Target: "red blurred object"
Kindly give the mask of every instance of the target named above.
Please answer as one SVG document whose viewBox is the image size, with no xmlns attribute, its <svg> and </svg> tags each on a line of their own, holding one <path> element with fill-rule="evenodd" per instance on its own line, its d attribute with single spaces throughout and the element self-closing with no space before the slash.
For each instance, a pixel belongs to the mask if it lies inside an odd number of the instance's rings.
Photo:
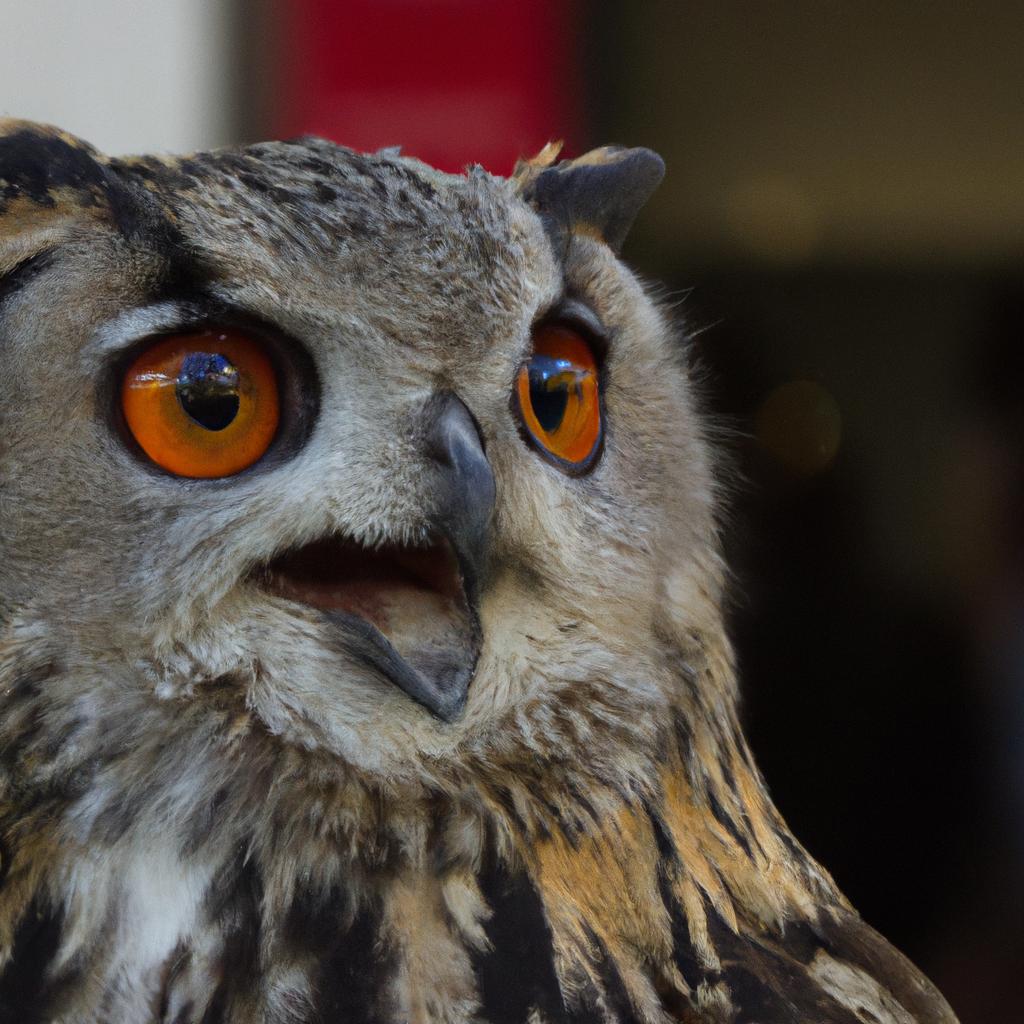
<svg viewBox="0 0 1024 1024">
<path fill-rule="evenodd" d="M 518 156 L 533 154 L 552 138 L 563 138 L 570 144 L 579 137 L 579 76 L 581 64 L 576 4 L 570 0 L 279 0 L 276 21 L 280 27 L 279 84 L 273 125 L 275 136 L 285 138 L 311 132 L 364 151 L 400 144 L 404 152 L 446 170 L 459 171 L 468 163 L 479 163 L 494 173 L 508 174 Z"/>
</svg>

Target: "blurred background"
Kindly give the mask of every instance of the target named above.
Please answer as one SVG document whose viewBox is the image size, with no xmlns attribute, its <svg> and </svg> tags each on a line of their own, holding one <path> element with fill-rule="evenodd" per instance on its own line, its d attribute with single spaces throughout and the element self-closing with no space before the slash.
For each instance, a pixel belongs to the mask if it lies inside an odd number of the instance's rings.
<svg viewBox="0 0 1024 1024">
<path fill-rule="evenodd" d="M 739 580 L 733 614 L 751 740 L 783 814 L 868 919 L 933 976 L 967 1024 L 1015 1024 L 1024 958 L 1024 341 L 1024 5 L 789 0 L 785 3 L 513 0 L 0 0 L 0 112 L 57 123 L 109 152 L 178 151 L 312 131 L 363 149 L 393 144 L 449 170 L 477 161 L 498 174 L 552 137 L 565 137 L 569 154 L 609 141 L 650 146 L 666 156 L 669 176 L 629 241 L 625 257 L 648 278 L 663 281 L 695 335 L 709 405 L 725 426 L 727 454 L 740 476 L 726 546 Z"/>
</svg>

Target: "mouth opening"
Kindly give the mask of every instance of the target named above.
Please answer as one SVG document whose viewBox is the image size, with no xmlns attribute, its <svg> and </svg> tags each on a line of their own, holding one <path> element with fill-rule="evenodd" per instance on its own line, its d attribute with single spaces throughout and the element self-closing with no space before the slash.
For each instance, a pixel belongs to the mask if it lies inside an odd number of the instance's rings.
<svg viewBox="0 0 1024 1024">
<path fill-rule="evenodd" d="M 479 626 L 466 575 L 452 546 L 443 537 L 421 546 L 388 544 L 373 549 L 344 538 L 330 537 L 284 553 L 265 566 L 259 576 L 261 586 L 273 595 L 322 611 L 339 630 L 348 653 L 373 666 L 440 718 L 451 721 L 463 707 L 480 648 Z"/>
</svg>

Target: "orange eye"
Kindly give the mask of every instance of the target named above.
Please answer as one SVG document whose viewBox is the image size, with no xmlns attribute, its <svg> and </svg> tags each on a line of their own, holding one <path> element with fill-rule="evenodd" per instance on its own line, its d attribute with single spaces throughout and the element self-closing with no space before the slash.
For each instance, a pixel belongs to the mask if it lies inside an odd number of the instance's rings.
<svg viewBox="0 0 1024 1024">
<path fill-rule="evenodd" d="M 600 448 L 602 425 L 596 360 L 590 347 L 580 334 L 566 326 L 549 325 L 539 328 L 535 334 L 533 355 L 519 371 L 516 382 L 516 398 L 519 412 L 529 440 L 551 461 L 567 472 L 579 474 L 590 468 Z"/>
<path fill-rule="evenodd" d="M 276 434 L 279 421 L 279 394 L 275 371 L 262 346 L 248 336 L 230 329 L 164 337 L 143 351 L 128 368 L 121 387 L 122 409 L 129 429 L 140 447 L 154 463 L 176 475 L 193 478 L 215 478 L 233 475 L 253 464 L 267 451 Z"/>
</svg>

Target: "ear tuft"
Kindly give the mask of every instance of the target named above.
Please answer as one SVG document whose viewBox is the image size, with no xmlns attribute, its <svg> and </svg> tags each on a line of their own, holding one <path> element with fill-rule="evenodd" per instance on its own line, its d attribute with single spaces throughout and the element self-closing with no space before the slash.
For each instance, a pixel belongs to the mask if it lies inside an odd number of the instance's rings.
<svg viewBox="0 0 1024 1024">
<path fill-rule="evenodd" d="M 553 163 L 562 146 L 550 143 L 535 158 L 518 163 L 513 180 L 522 197 L 536 209 L 550 231 L 562 232 L 566 231 L 596 235 L 605 241 L 615 252 L 619 252 L 638 213 L 663 179 L 666 168 L 662 158 L 652 151 L 644 148 L 601 147 L 574 159 Z"/>
<path fill-rule="evenodd" d="M 152 203 L 144 192 L 122 179 L 114 170 L 109 159 L 87 143 L 55 127 L 23 120 L 0 118 L 0 242 L 4 243 L 5 253 L 0 253 L 0 269 L 30 251 L 59 241 L 69 223 L 86 219 L 100 219 L 112 224 L 126 237 L 133 237 L 155 215 L 146 212 Z"/>
<path fill-rule="evenodd" d="M 564 145 L 563 140 L 551 140 L 536 154 L 530 158 L 520 158 L 517 162 L 512 177 L 514 181 L 521 182 L 535 176 L 537 172 L 553 165 L 557 159 Z"/>
<path fill-rule="evenodd" d="M 54 207 L 64 193 L 75 192 L 79 202 L 88 205 L 106 197 L 110 186 L 110 174 L 102 157 L 88 144 L 54 127 L 17 119 L 0 119 L 0 214 L 8 204 L 22 198 L 41 207 Z"/>
</svg>

